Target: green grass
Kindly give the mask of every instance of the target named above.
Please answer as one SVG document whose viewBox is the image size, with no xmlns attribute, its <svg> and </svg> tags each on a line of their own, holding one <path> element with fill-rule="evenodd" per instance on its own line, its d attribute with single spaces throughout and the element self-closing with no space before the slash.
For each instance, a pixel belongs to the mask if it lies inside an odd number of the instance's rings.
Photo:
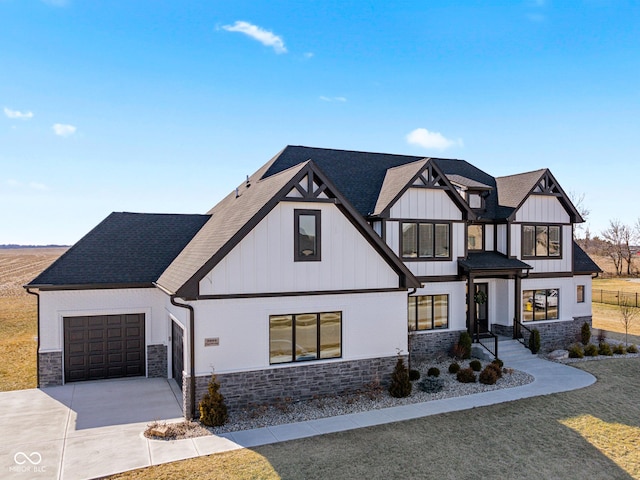
<svg viewBox="0 0 640 480">
<path fill-rule="evenodd" d="M 640 389 L 640 357 L 586 362 L 578 366 L 599 378 L 596 384 L 581 390 L 532 398 L 481 408 L 264 446 L 253 449 L 181 461 L 126 473 L 113 478 L 122 479 L 156 478 L 161 479 L 186 478 L 210 479 L 279 478 L 290 479 L 365 478 L 369 480 L 399 478 L 478 479 L 544 479 L 549 478 L 640 479 Z"/>
</svg>

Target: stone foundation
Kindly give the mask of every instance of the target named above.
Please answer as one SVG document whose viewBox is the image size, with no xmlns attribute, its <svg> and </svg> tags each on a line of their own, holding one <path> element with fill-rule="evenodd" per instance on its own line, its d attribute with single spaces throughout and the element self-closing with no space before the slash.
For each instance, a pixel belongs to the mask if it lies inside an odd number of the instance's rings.
<svg viewBox="0 0 640 480">
<path fill-rule="evenodd" d="M 541 347 L 541 351 L 552 351 L 556 349 L 566 349 L 569 345 L 580 341 L 580 335 L 582 326 L 586 321 L 591 327 L 592 323 L 592 316 L 576 317 L 571 321 L 553 322 L 549 323 L 539 322 L 530 322 L 524 325 L 531 330 L 536 329 L 540 332 Z M 523 336 L 527 346 L 529 339 L 529 332 L 522 330 Z"/>
<path fill-rule="evenodd" d="M 62 385 L 63 381 L 62 364 L 63 364 L 62 357 L 62 352 L 44 352 L 39 354 L 39 363 L 38 382 L 40 388 Z"/>
<path fill-rule="evenodd" d="M 513 326 L 506 326 L 498 324 L 494 324 L 490 326 L 492 331 L 495 335 L 503 336 L 511 338 L 513 338 Z"/>
<path fill-rule="evenodd" d="M 147 345 L 147 377 L 152 378 L 167 378 L 167 346 L 160 344 L 156 345 Z"/>
<path fill-rule="evenodd" d="M 344 394 L 358 390 L 371 383 L 378 382 L 383 386 L 388 385 L 398 357 L 387 357 L 371 359 L 313 364 L 307 363 L 288 367 L 215 375 L 221 386 L 220 391 L 224 396 L 227 407 L 231 410 L 244 408 L 251 405 L 275 403 L 277 399 L 294 401 L 311 399 L 316 395 L 320 396 Z M 211 375 L 196 377 L 196 406 L 207 390 Z M 186 375 L 183 380 L 183 401 L 185 417 L 190 418 L 190 407 L 189 403 L 190 381 Z M 407 357 L 403 356 L 406 365 Z"/>
<path fill-rule="evenodd" d="M 434 357 L 445 354 L 449 354 L 453 346 L 458 341 L 462 331 L 445 331 L 443 332 L 434 331 L 422 333 L 414 333 L 411 340 L 411 355 L 420 358 Z"/>
</svg>

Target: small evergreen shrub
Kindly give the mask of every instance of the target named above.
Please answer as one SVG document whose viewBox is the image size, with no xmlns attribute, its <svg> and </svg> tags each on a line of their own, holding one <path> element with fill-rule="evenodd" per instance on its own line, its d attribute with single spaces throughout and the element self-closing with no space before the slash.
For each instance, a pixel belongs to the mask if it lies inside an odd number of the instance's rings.
<svg viewBox="0 0 640 480">
<path fill-rule="evenodd" d="M 403 398 L 409 396 L 412 390 L 412 385 L 409 378 L 409 374 L 402 358 L 398 358 L 394 371 L 392 375 L 391 383 L 389 387 L 389 392 L 392 397 L 399 398 Z"/>
<path fill-rule="evenodd" d="M 584 355 L 587 356 L 598 356 L 598 348 L 597 346 L 593 344 L 588 344 L 584 349 Z"/>
<path fill-rule="evenodd" d="M 476 381 L 476 377 L 474 371 L 470 368 L 466 368 L 459 370 L 456 375 L 456 378 L 458 382 L 463 383 L 475 383 Z"/>
<path fill-rule="evenodd" d="M 440 370 L 436 367 L 432 367 L 428 369 L 428 371 L 427 375 L 430 377 L 439 377 L 440 373 Z"/>
<path fill-rule="evenodd" d="M 605 342 L 603 342 L 599 344 L 598 351 L 599 355 L 610 356 L 614 355 L 613 354 L 611 348 L 609 344 Z"/>
<path fill-rule="evenodd" d="M 619 344 L 613 347 L 613 353 L 617 355 L 622 355 L 626 354 L 626 349 L 624 345 L 623 344 Z"/>
<path fill-rule="evenodd" d="M 540 333 L 538 329 L 533 329 L 529 338 L 529 349 L 531 350 L 532 354 L 536 354 L 539 352 L 540 348 Z"/>
<path fill-rule="evenodd" d="M 208 392 L 203 397 L 198 406 L 200 414 L 200 420 L 204 425 L 211 426 L 220 426 L 227 422 L 228 416 L 227 408 L 223 396 L 219 391 L 220 385 L 217 381 L 215 375 L 212 375 L 208 385 Z"/>
<path fill-rule="evenodd" d="M 497 358 L 490 363 L 498 365 L 501 369 L 504 365 L 504 363 L 501 359 Z"/>
<path fill-rule="evenodd" d="M 411 381 L 415 381 L 420 379 L 420 375 L 421 376 L 419 371 L 415 369 L 411 369 L 410 371 L 409 369 L 409 380 Z"/>
<path fill-rule="evenodd" d="M 464 331 L 466 332 L 461 332 L 458 343 L 464 350 L 462 359 L 469 359 L 471 356 L 472 339 L 468 332 Z"/>
<path fill-rule="evenodd" d="M 582 346 L 579 344 L 574 344 L 570 346 L 568 350 L 568 354 L 569 358 L 583 358 L 584 354 Z"/>
<path fill-rule="evenodd" d="M 422 381 L 418 383 L 418 388 L 423 391 L 427 393 L 437 393 L 443 390 L 444 386 L 444 380 L 439 378 L 431 377 L 425 377 Z"/>
<path fill-rule="evenodd" d="M 494 385 L 497 381 L 498 377 L 496 373 L 495 369 L 490 367 L 491 363 L 480 373 L 479 378 L 479 382 L 483 384 L 490 385 Z"/>
<path fill-rule="evenodd" d="M 449 373 L 453 374 L 457 374 L 460 369 L 461 368 L 459 364 L 455 362 L 451 363 L 448 369 Z"/>
<path fill-rule="evenodd" d="M 482 365 L 480 361 L 478 360 L 473 360 L 469 363 L 469 367 L 475 372 L 479 372 L 482 368 Z"/>
<path fill-rule="evenodd" d="M 585 346 L 589 344 L 591 337 L 591 329 L 588 323 L 586 322 L 582 325 L 581 332 L 581 343 Z"/>
<path fill-rule="evenodd" d="M 502 369 L 498 364 L 494 363 L 489 363 L 485 368 L 486 371 L 486 369 L 490 369 L 494 371 L 496 375 L 497 379 L 503 378 L 502 377 Z"/>
<path fill-rule="evenodd" d="M 635 344 L 633 344 L 626 347 L 627 354 L 628 353 L 633 354 L 638 353 L 638 349 Z"/>
</svg>

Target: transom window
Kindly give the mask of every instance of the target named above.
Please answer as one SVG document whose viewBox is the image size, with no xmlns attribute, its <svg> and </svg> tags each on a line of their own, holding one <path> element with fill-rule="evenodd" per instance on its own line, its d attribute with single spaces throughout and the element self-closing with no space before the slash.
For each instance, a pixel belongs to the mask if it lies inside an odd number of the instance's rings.
<svg viewBox="0 0 640 480">
<path fill-rule="evenodd" d="M 468 243 L 468 250 L 476 251 L 479 250 L 483 250 L 483 235 L 484 225 L 469 225 L 467 229 Z"/>
<path fill-rule="evenodd" d="M 320 237 L 321 229 L 321 210 L 294 210 L 294 229 L 295 233 L 294 248 L 295 250 L 294 261 L 321 261 Z"/>
<path fill-rule="evenodd" d="M 410 330 L 425 330 L 444 329 L 448 328 L 448 295 L 444 294 L 434 295 L 415 296 L 409 297 L 408 304 L 408 321 Z"/>
<path fill-rule="evenodd" d="M 522 254 L 523 258 L 527 257 L 532 258 L 557 258 L 561 257 L 561 226 L 557 225 L 522 225 Z"/>
<path fill-rule="evenodd" d="M 270 364 L 277 364 L 321 359 L 340 358 L 342 353 L 341 348 L 341 324 L 342 312 L 329 312 L 325 313 L 290 314 L 282 315 L 270 315 L 269 320 L 270 350 Z"/>
<path fill-rule="evenodd" d="M 450 259 L 450 224 L 446 223 L 422 222 L 401 222 L 401 248 L 402 258 L 407 259 Z"/>
<path fill-rule="evenodd" d="M 546 320 L 555 320 L 559 318 L 559 289 L 544 289 L 540 290 L 523 290 L 523 322 Z"/>
</svg>

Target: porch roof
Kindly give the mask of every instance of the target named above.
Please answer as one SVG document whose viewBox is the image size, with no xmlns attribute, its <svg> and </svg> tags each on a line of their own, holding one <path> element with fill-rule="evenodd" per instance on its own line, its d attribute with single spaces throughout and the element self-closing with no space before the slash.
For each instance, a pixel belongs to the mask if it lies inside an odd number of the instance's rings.
<svg viewBox="0 0 640 480">
<path fill-rule="evenodd" d="M 484 251 L 482 252 L 470 252 L 467 257 L 458 261 L 458 264 L 465 272 L 491 271 L 503 271 L 507 270 L 512 271 L 528 270 L 533 268 L 530 265 L 516 258 L 510 258 L 497 252 L 492 252 Z"/>
</svg>

